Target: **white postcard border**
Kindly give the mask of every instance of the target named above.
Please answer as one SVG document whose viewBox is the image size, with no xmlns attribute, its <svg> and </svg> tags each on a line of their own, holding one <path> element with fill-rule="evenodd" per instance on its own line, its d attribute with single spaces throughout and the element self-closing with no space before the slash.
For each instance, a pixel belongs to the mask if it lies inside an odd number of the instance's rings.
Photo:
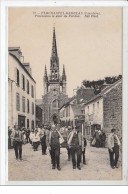
<svg viewBox="0 0 128 194">
<path fill-rule="evenodd" d="M 69 1 L 41 1 L 2 1 L 1 4 L 1 48 L 1 68 L 0 87 L 1 99 L 0 97 L 1 103 L 1 108 L 0 113 L 1 111 L 0 136 L 0 182 L 1 185 L 124 185 L 128 184 L 128 121 L 128 83 L 128 63 L 127 65 L 128 57 L 128 25 L 127 21 L 128 15 L 128 2 L 124 1 L 111 2 L 109 1 Z M 7 136 L 8 134 L 6 129 L 8 129 L 7 123 L 8 117 L 7 109 L 8 105 L 8 96 L 7 92 L 8 86 L 8 49 L 8 41 L 7 37 L 8 33 L 8 27 L 7 22 L 8 18 L 7 13 L 8 7 L 42 7 L 58 7 L 62 6 L 83 7 L 83 6 L 90 7 L 116 7 L 123 7 L 123 130 L 123 158 L 122 181 L 92 181 L 94 180 L 88 181 L 8 181 L 8 157 Z M 6 66 L 3 65 L 6 64 Z"/>
</svg>

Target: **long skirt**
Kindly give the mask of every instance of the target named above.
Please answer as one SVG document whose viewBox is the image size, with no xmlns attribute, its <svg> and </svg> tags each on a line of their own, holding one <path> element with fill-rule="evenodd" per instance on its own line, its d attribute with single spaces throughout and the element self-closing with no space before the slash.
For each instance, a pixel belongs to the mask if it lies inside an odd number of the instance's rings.
<svg viewBox="0 0 128 194">
<path fill-rule="evenodd" d="M 39 144 L 39 142 L 33 142 L 33 147 L 34 151 L 37 151 Z"/>
</svg>

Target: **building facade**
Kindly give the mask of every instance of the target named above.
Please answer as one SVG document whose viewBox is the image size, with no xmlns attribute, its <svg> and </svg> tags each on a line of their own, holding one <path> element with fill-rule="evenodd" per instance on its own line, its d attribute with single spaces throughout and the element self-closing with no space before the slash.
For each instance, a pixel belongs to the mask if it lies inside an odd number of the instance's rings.
<svg viewBox="0 0 128 194">
<path fill-rule="evenodd" d="M 97 95 L 88 101 L 85 105 L 85 128 L 86 126 L 87 135 L 93 135 L 96 128 L 97 129 L 101 129 L 107 134 L 109 134 L 112 128 L 114 128 L 118 130 L 118 134 L 121 138 L 122 134 L 122 80 L 120 80 L 110 85 L 101 91 L 101 93 Z"/>
<path fill-rule="evenodd" d="M 38 105 L 36 105 L 36 126 L 41 127 L 42 127 L 42 105 L 41 107 Z"/>
<path fill-rule="evenodd" d="M 58 123 L 60 119 L 59 112 L 59 110 L 60 108 L 67 98 L 66 91 L 66 77 L 65 68 L 63 65 L 63 71 L 62 76 L 60 76 L 59 67 L 59 59 L 57 51 L 56 36 L 55 32 L 55 28 L 54 27 L 53 32 L 52 51 L 50 61 L 50 74 L 48 77 L 47 73 L 47 69 L 45 65 L 44 77 L 43 78 L 44 94 L 42 98 L 42 102 L 43 116 L 42 114 L 43 120 L 43 124 L 45 124 L 49 123 L 53 121 Z"/>
<path fill-rule="evenodd" d="M 74 103 L 74 100 L 73 100 L 69 102 L 68 102 L 65 104 L 64 105 L 62 108 L 61 106 L 60 113 L 61 126 L 70 126 L 74 127 L 78 125 L 78 120 L 79 122 L 79 126 L 81 122 L 81 125 L 85 120 L 85 114 L 84 105 Z"/>
<path fill-rule="evenodd" d="M 35 127 L 35 109 L 36 87 L 36 83 L 32 76 L 31 71 L 30 64 L 28 63 L 24 63 L 23 60 L 24 59 L 21 52 L 20 47 L 9 47 L 8 52 L 9 53 L 8 58 L 8 125 L 12 127 L 16 124 L 17 124 L 21 127 L 30 128 L 30 129 Z"/>
</svg>

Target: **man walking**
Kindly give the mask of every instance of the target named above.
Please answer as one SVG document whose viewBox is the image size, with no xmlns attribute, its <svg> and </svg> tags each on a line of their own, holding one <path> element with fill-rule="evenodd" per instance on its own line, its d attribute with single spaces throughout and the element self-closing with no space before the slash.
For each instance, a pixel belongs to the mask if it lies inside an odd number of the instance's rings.
<svg viewBox="0 0 128 194">
<path fill-rule="evenodd" d="M 15 152 L 16 160 L 20 159 L 21 161 L 22 159 L 22 150 L 23 136 L 22 132 L 21 132 L 19 127 L 17 126 L 19 125 L 15 125 L 14 127 L 14 131 L 12 132 L 11 137 L 13 141 L 13 145 Z"/>
<path fill-rule="evenodd" d="M 111 169 L 118 168 L 117 164 L 119 156 L 119 150 L 120 142 L 118 136 L 116 134 L 116 129 L 112 129 L 110 135 L 108 137 L 108 148 L 110 159 L 110 166 L 113 168 Z"/>
<path fill-rule="evenodd" d="M 80 127 L 77 127 L 75 130 L 75 128 L 71 131 L 69 135 L 68 142 L 69 147 L 71 147 L 72 161 L 73 169 L 76 169 L 76 164 L 77 166 L 77 167 L 80 171 L 81 169 L 80 165 L 81 161 L 82 147 L 81 149 L 82 143 L 82 134 L 80 130 Z M 77 163 L 76 160 L 76 154 L 77 156 Z"/>
<path fill-rule="evenodd" d="M 57 169 L 60 171 L 61 170 L 60 165 L 60 140 L 58 139 L 62 138 L 62 137 L 59 131 L 58 131 L 56 126 L 54 125 L 51 126 L 51 131 L 50 131 L 48 136 L 47 134 L 47 146 L 50 151 L 52 163 L 52 169 L 55 169 L 56 167 L 56 163 L 57 165 Z"/>
</svg>

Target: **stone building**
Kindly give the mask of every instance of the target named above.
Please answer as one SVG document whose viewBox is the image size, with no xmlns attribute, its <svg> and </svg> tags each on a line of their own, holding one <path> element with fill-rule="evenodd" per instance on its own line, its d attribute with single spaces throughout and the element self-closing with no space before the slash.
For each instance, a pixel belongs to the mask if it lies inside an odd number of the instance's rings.
<svg viewBox="0 0 128 194">
<path fill-rule="evenodd" d="M 104 89 L 99 94 L 95 96 L 86 103 L 85 104 L 85 122 L 86 134 L 89 135 L 93 135 L 95 129 L 103 129 L 103 131 L 107 134 L 109 134 L 112 128 L 116 128 L 118 130 L 118 134 L 121 138 L 122 132 L 122 80 L 120 80 L 110 85 Z"/>
<path fill-rule="evenodd" d="M 68 98 L 66 94 L 66 77 L 65 68 L 63 65 L 63 71 L 62 76 L 60 76 L 59 67 L 59 59 L 57 51 L 56 36 L 55 32 L 55 28 L 54 27 L 53 32 L 52 51 L 50 61 L 50 74 L 48 77 L 47 73 L 47 69 L 45 65 L 44 77 L 43 78 L 44 94 L 42 98 L 42 102 L 43 116 L 42 114 L 43 119 L 43 123 L 46 124 L 51 122 L 54 121 L 58 123 L 59 121 L 59 110 L 62 105 L 67 99 Z"/>
<path fill-rule="evenodd" d="M 8 52 L 8 101 L 8 125 L 12 127 L 17 123 L 20 127 L 33 128 L 35 127 L 35 97 L 36 83 L 32 76 L 30 65 L 29 63 L 25 63 L 23 62 L 24 58 L 20 49 L 20 47 L 9 47 Z"/>
</svg>

